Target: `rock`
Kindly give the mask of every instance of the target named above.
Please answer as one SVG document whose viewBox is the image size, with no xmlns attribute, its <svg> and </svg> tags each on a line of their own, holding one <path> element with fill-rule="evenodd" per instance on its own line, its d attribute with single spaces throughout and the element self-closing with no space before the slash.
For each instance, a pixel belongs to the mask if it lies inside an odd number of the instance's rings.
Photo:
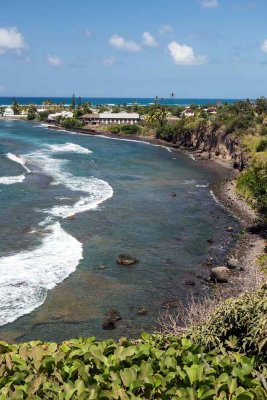
<svg viewBox="0 0 267 400">
<path fill-rule="evenodd" d="M 67 217 L 66 216 L 66 220 L 75 220 L 76 218 L 77 217 L 73 214 L 74 215 L 71 215 Z"/>
<path fill-rule="evenodd" d="M 102 329 L 105 330 L 112 330 L 116 329 L 115 321 L 109 318 L 105 320 L 104 321 L 102 325 Z"/>
<path fill-rule="evenodd" d="M 207 243 L 212 244 L 214 243 L 214 240 L 211 238 L 207 240 Z"/>
<path fill-rule="evenodd" d="M 230 269 L 236 269 L 238 266 L 239 265 L 238 260 L 232 257 L 233 258 L 228 259 L 227 262 L 227 267 Z"/>
<path fill-rule="evenodd" d="M 179 301 L 173 300 L 168 300 L 170 301 L 166 301 L 162 303 L 162 307 L 167 308 L 175 308 L 179 306 Z"/>
<path fill-rule="evenodd" d="M 172 196 L 175 197 L 178 195 L 174 192 L 172 192 Z"/>
<path fill-rule="evenodd" d="M 117 264 L 126 266 L 130 266 L 135 264 L 139 262 L 138 259 L 135 258 L 129 255 L 121 254 L 117 257 Z"/>
<path fill-rule="evenodd" d="M 104 270 L 108 268 L 106 267 L 108 266 L 102 265 L 98 267 L 98 270 Z"/>
<path fill-rule="evenodd" d="M 111 309 L 107 312 L 106 316 L 109 318 L 109 319 L 114 321 L 115 322 L 121 320 L 122 318 L 120 314 L 117 310 Z"/>
<path fill-rule="evenodd" d="M 228 276 L 230 272 L 230 270 L 226 267 L 222 266 L 220 267 L 216 267 L 212 268 L 210 275 L 210 277 L 211 281 L 221 283 L 226 283 L 228 280 Z"/>
<path fill-rule="evenodd" d="M 143 316 L 147 315 L 147 311 L 144 307 L 140 307 L 139 309 L 138 307 L 137 314 L 138 315 Z"/>
<path fill-rule="evenodd" d="M 189 286 L 195 286 L 196 284 L 196 282 L 192 280 L 186 280 L 182 283 L 184 283 L 184 285 Z"/>
<path fill-rule="evenodd" d="M 234 230 L 232 226 L 229 226 L 224 229 L 228 232 L 233 232 L 233 230 Z"/>
<path fill-rule="evenodd" d="M 214 263 L 214 261 L 212 257 L 208 257 L 205 262 L 202 263 L 203 266 L 212 266 Z"/>
</svg>

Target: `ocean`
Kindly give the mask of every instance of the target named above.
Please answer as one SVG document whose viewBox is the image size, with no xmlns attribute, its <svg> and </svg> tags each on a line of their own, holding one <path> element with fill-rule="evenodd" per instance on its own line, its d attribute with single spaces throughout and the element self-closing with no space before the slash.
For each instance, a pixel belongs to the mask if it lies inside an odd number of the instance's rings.
<svg viewBox="0 0 267 400">
<path fill-rule="evenodd" d="M 153 98 L 104 98 L 85 97 L 81 98 L 82 102 L 88 102 L 95 106 L 98 105 L 106 105 L 110 104 L 115 105 L 131 104 L 136 103 L 140 105 L 146 105 L 153 104 L 156 100 Z M 240 100 L 236 99 L 218 99 L 184 98 L 159 98 L 158 103 L 165 105 L 176 105 L 185 106 L 194 104 L 197 105 L 216 104 L 219 100 L 223 103 L 233 103 Z M 70 97 L 15 97 L 20 105 L 31 104 L 41 105 L 45 100 L 51 100 L 55 103 L 63 103 L 70 106 L 72 98 Z M 13 101 L 14 97 L 0 97 L 0 104 L 5 105 L 11 105 Z M 78 97 L 76 97 L 76 101 L 78 102 Z"/>
<path fill-rule="evenodd" d="M 159 313 L 163 311 L 167 301 L 185 300 L 193 292 L 199 297 L 208 289 L 197 277 L 203 270 L 202 262 L 208 257 L 212 257 L 218 262 L 223 260 L 234 239 L 224 228 L 230 225 L 237 229 L 239 223 L 215 201 L 210 188 L 218 177 L 213 170 L 181 153 L 174 152 L 169 149 L 140 142 L 85 135 L 48 129 L 45 125 L 20 121 L 0 120 L 0 285 L 0 335 L 2 340 L 65 340 L 72 337 L 94 335 L 100 338 L 136 337 L 143 331 L 154 331 Z M 109 309 L 117 309 L 123 317 L 114 331 L 104 331 L 101 326 Z M 139 263 L 130 268 L 117 265 L 116 258 L 122 252 L 138 258 Z M 143 316 L 137 315 L 137 309 L 143 306 L 148 312 Z M 197 284 L 193 287 L 185 285 L 185 280 L 194 280 Z M 215 241 L 212 245 L 206 241 L 211 238 Z"/>
</svg>

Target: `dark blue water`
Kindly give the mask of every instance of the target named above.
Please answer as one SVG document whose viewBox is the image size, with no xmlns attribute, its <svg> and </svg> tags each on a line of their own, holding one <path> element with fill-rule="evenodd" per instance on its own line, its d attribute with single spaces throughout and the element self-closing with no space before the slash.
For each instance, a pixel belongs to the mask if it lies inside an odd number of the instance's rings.
<svg viewBox="0 0 267 400">
<path fill-rule="evenodd" d="M 196 276 L 205 272 L 201 264 L 210 255 L 220 263 L 233 239 L 224 229 L 229 225 L 238 227 L 237 222 L 216 203 L 210 192 L 210 186 L 217 178 L 216 174 L 199 163 L 179 153 L 172 152 L 164 148 L 142 143 L 75 134 L 47 129 L 38 125 L 20 121 L 2 121 L 0 123 L 0 285 L 0 334 L 2 339 L 15 340 L 41 339 L 46 340 L 62 340 L 75 336 L 119 337 L 125 336 L 136 337 L 142 330 L 152 331 L 155 327 L 155 321 L 165 302 L 186 298 L 191 291 L 199 295 L 207 289 Z M 119 310 L 123 318 L 115 331 L 102 331 L 102 324 L 105 314 L 111 308 Z M 117 266 L 116 259 L 120 253 L 128 253 L 138 258 L 140 263 L 131 268 Z M 147 316 L 137 316 L 138 307 L 146 307 Z M 183 283 L 187 279 L 195 280 L 196 286 L 191 288 Z M 215 239 L 213 246 L 206 243 L 209 238 Z"/>
<path fill-rule="evenodd" d="M 140 105 L 146 105 L 153 104 L 156 100 L 153 98 L 103 98 L 85 97 L 81 98 L 82 102 L 89 102 L 93 105 L 103 105 L 112 104 L 116 105 L 131 104 L 136 103 Z M 165 105 L 179 105 L 184 106 L 193 104 L 197 105 L 216 104 L 219 100 L 223 103 L 233 103 L 240 100 L 236 99 L 211 99 L 189 98 L 159 98 L 158 103 Z M 63 103 L 70 106 L 72 98 L 70 97 L 16 97 L 18 103 L 22 105 L 29 104 L 33 104 L 40 105 L 46 100 L 51 100 L 55 103 Z M 7 105 L 11 105 L 13 101 L 13 97 L 0 97 L 0 104 Z M 78 97 L 76 97 L 76 102 L 78 101 Z"/>
</svg>

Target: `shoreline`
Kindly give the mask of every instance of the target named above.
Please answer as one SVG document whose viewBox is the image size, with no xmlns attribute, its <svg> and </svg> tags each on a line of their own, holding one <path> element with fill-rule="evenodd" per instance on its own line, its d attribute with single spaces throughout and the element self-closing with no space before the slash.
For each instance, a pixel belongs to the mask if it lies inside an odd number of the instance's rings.
<svg viewBox="0 0 267 400">
<path fill-rule="evenodd" d="M 238 171 L 233 168 L 230 161 L 213 155 L 211 156 L 204 152 L 179 147 L 175 144 L 151 137 L 135 135 L 123 135 L 110 133 L 106 131 L 101 131 L 85 129 L 65 129 L 55 126 L 48 126 L 48 129 L 53 129 L 93 136 L 100 136 L 120 140 L 134 141 L 147 143 L 168 148 L 172 151 L 184 154 L 206 167 L 213 170 L 217 177 L 217 182 L 211 186 L 211 191 L 215 198 L 224 209 L 240 221 L 240 231 L 231 235 L 237 235 L 237 239 L 226 255 L 223 266 L 226 266 L 228 259 L 233 258 L 237 261 L 238 267 L 230 270 L 230 275 L 227 283 L 221 283 L 216 285 L 220 292 L 220 294 L 223 298 L 234 297 L 248 290 L 255 290 L 267 281 L 267 276 L 259 268 L 257 264 L 260 256 L 264 254 L 265 245 L 264 228 L 257 229 L 257 221 L 259 217 L 253 209 L 242 196 L 237 193 L 235 189 L 235 179 L 238 175 Z M 200 279 L 207 282 L 210 272 L 210 268 L 207 267 Z M 210 267 L 222 266 L 222 264 L 218 265 L 213 265 Z"/>
</svg>

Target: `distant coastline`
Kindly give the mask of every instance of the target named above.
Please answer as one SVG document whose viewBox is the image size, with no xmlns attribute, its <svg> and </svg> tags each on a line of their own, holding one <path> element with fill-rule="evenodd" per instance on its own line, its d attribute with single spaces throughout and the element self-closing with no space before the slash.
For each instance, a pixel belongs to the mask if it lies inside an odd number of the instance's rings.
<svg viewBox="0 0 267 400">
<path fill-rule="evenodd" d="M 84 102 L 88 102 L 95 106 L 96 105 L 120 105 L 125 104 L 129 105 L 133 104 L 144 105 L 149 105 L 154 104 L 155 100 L 154 98 L 142 98 L 126 97 L 128 98 L 120 97 L 83 97 L 80 99 Z M 158 100 L 159 104 L 166 105 L 173 105 L 186 106 L 194 104 L 196 105 L 215 104 L 219 101 L 223 103 L 235 103 L 241 99 L 213 98 L 159 98 Z M 63 103 L 67 105 L 71 104 L 72 97 L 20 97 L 16 97 L 17 101 L 21 105 L 31 104 L 40 105 L 46 100 L 51 100 L 55 103 Z M 5 97 L 0 97 L 0 105 L 11 106 L 13 101 L 14 96 L 9 96 Z"/>
</svg>

